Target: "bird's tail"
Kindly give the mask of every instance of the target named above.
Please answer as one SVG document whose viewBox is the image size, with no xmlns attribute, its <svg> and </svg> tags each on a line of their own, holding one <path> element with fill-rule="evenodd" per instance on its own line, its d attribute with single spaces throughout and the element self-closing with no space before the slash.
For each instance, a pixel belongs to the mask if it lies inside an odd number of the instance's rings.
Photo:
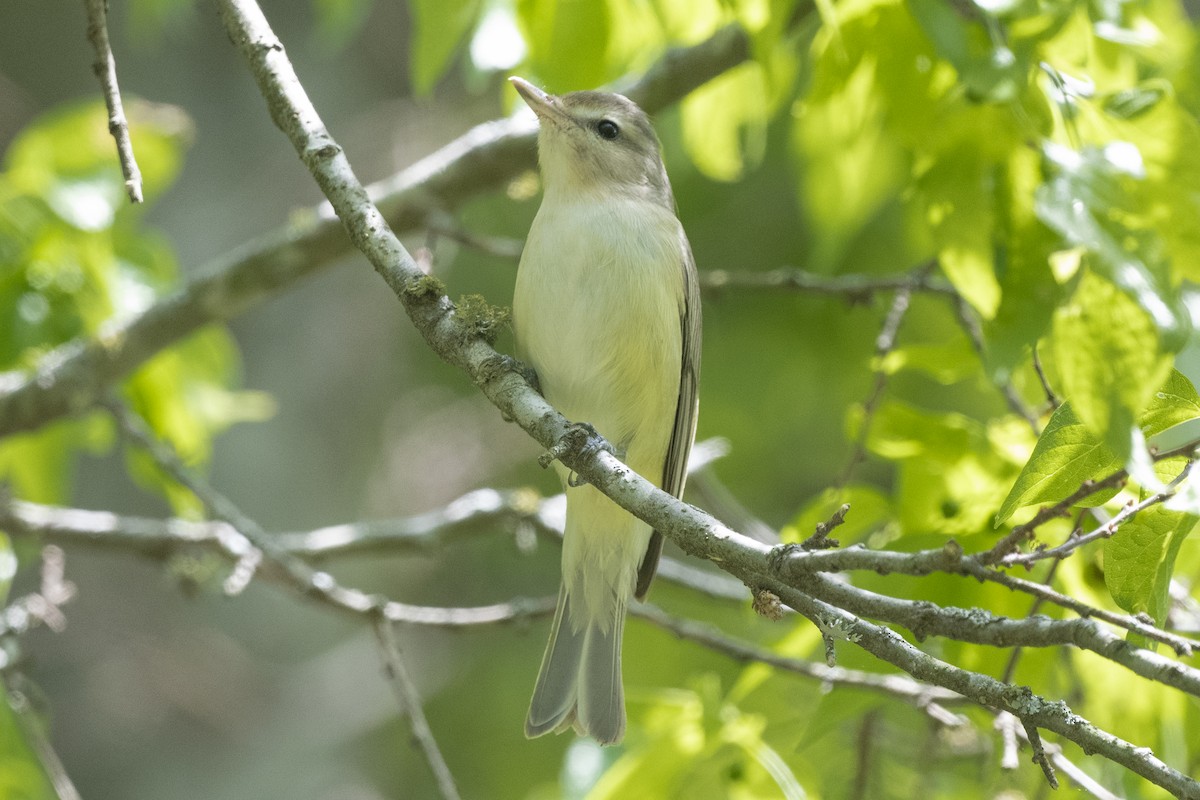
<svg viewBox="0 0 1200 800">
<path fill-rule="evenodd" d="M 564 584 L 560 590 L 550 637 L 542 662 L 525 726 L 526 737 L 532 738 L 552 731 L 561 732 L 570 727 L 602 744 L 611 744 L 622 740 L 625 728 L 625 714 L 621 672 L 621 647 L 626 603 L 621 599 L 607 631 L 594 621 L 588 621 L 578 630 L 571 620 L 570 597 Z"/>
</svg>

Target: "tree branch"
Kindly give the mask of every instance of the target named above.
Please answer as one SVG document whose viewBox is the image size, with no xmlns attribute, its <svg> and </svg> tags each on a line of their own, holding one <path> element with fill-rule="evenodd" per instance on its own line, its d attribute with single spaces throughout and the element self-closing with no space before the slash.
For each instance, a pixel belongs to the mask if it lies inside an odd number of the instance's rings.
<svg viewBox="0 0 1200 800">
<path fill-rule="evenodd" d="M 410 718 L 413 735 L 421 749 L 433 773 L 440 793 L 445 800 L 458 800 L 460 796 L 452 774 L 441 753 L 422 708 L 420 694 L 405 664 L 391 624 L 388 620 L 380 618 L 375 621 L 374 628 L 385 670 L 402 708 Z"/>
<path fill-rule="evenodd" d="M 817 624 L 837 628 L 845 639 L 918 679 L 956 691 L 982 705 L 1011 713 L 1028 726 L 1054 732 L 1078 744 L 1088 753 L 1097 753 L 1187 800 L 1200 800 L 1200 783 L 1161 761 L 1148 748 L 1136 746 L 1096 727 L 1072 711 L 1064 702 L 1046 700 L 1026 687 L 1007 684 L 985 675 L 956 667 L 921 651 L 891 630 L 862 620 L 853 614 L 815 598 L 773 579 L 763 579 L 764 588 L 776 593 L 786 603 Z"/>
<path fill-rule="evenodd" d="M 117 81 L 115 62 L 108 35 L 107 20 L 107 0 L 85 0 L 88 21 L 87 34 L 95 51 L 93 70 L 101 84 L 108 113 L 108 128 L 115 141 L 128 197 L 132 203 L 143 203 L 142 177 L 135 158 Z"/>
</svg>

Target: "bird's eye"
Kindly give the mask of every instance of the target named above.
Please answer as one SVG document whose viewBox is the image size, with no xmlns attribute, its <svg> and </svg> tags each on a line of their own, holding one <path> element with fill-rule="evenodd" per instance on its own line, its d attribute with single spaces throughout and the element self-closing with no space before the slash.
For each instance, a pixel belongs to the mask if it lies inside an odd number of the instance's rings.
<svg viewBox="0 0 1200 800">
<path fill-rule="evenodd" d="M 609 140 L 613 140 L 617 138 L 619 134 L 619 127 L 616 123 L 609 119 L 602 119 L 597 123 L 596 128 L 598 134 L 604 139 Z"/>
</svg>

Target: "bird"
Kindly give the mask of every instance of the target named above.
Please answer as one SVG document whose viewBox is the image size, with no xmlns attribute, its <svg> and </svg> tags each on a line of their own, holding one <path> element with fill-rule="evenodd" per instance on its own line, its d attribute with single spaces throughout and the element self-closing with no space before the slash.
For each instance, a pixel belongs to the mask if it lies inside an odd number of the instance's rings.
<svg viewBox="0 0 1200 800">
<path fill-rule="evenodd" d="M 646 112 L 619 93 L 586 90 L 554 96 L 515 76 L 512 85 L 539 119 L 538 156 L 544 194 L 524 246 L 515 283 L 512 319 L 517 356 L 535 372 L 542 395 L 568 419 L 593 426 L 626 465 L 675 497 L 682 497 L 697 421 L 701 342 L 701 306 L 694 257 L 679 218 L 657 135 Z M 524 726 L 527 738 L 571 729 L 602 744 L 620 743 L 627 727 L 620 655 L 626 611 L 632 598 L 643 599 L 655 574 L 663 543 L 662 535 L 556 463 L 566 494 L 566 520 L 562 554 L 562 577 L 554 619 Z"/>
</svg>

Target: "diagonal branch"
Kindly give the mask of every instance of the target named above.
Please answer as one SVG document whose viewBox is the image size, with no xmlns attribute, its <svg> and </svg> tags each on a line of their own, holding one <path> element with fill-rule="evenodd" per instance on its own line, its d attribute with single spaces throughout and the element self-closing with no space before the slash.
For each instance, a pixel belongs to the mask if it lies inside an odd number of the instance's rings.
<svg viewBox="0 0 1200 800">
<path fill-rule="evenodd" d="M 109 39 L 107 23 L 107 0 L 85 0 L 88 22 L 87 34 L 94 47 L 96 59 L 92 69 L 101 83 L 108 114 L 108 128 L 115 141 L 125 183 L 126 191 L 131 202 L 143 203 L 142 177 L 134 153 L 117 81 L 115 61 Z"/>
</svg>

